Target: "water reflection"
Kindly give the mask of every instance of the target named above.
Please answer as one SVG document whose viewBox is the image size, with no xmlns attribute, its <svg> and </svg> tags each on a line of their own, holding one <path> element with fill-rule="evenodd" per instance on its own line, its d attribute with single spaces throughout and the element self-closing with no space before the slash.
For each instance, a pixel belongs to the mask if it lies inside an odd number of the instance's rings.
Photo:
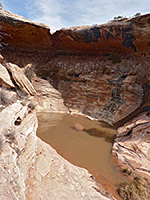
<svg viewBox="0 0 150 200">
<path fill-rule="evenodd" d="M 96 137 L 100 137 L 104 138 L 106 142 L 113 143 L 113 142 L 115 138 L 115 137 L 114 133 L 110 133 L 110 130 L 109 132 L 107 131 L 102 130 L 94 128 L 90 128 L 92 129 L 82 129 L 90 135 Z"/>
<path fill-rule="evenodd" d="M 78 116 L 73 116 L 65 114 L 42 113 L 38 115 L 39 126 L 38 128 L 37 135 L 44 141 L 52 146 L 61 155 L 66 159 L 72 163 L 78 166 L 83 167 L 89 170 L 94 176 L 103 178 L 108 183 L 112 182 L 110 181 L 117 182 L 118 180 L 118 171 L 114 170 L 110 164 L 112 144 L 116 134 L 116 130 L 104 124 L 97 121 L 92 121 L 84 117 Z"/>
</svg>

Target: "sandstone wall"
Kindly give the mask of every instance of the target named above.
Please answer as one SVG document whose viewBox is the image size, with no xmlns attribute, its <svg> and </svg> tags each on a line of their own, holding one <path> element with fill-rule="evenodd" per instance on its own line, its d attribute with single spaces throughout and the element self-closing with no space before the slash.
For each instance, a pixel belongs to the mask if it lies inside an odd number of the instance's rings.
<svg viewBox="0 0 150 200">
<path fill-rule="evenodd" d="M 51 146 L 44 143 L 36 136 L 36 132 L 38 124 L 36 116 L 34 112 L 29 112 L 27 106 L 23 106 L 18 100 L 17 102 L 11 105 L 4 109 L 0 114 L 0 184 L 0 200 L 22 200 L 27 199 L 25 200 L 56 199 L 93 199 L 97 200 L 100 199 L 105 200 L 114 199 L 111 195 L 105 192 L 101 185 L 97 183 L 87 171 L 87 170 L 75 166 L 70 163 L 57 154 L 55 150 Z M 16 122 L 19 117 L 21 120 L 20 124 L 16 123 Z"/>
<path fill-rule="evenodd" d="M 113 155 L 117 157 L 121 164 L 125 164 L 136 172 L 149 176 L 149 121 L 150 103 L 149 99 L 150 71 L 150 16 L 149 14 L 131 18 L 112 21 L 102 25 L 67 28 L 59 30 L 52 35 L 48 26 L 35 23 L 6 11 L 0 10 L 0 46 L 2 55 L 4 55 L 7 61 L 18 65 L 23 68 L 30 63 L 31 67 L 35 74 L 31 80 L 37 91 L 38 110 L 43 111 L 58 111 L 83 113 L 111 124 L 117 124 L 126 123 L 118 131 L 118 135 L 113 148 Z M 55 183 L 59 190 L 58 182 L 64 183 L 65 180 L 70 181 L 69 176 L 73 177 L 71 181 L 70 191 L 65 195 L 62 190 L 67 191 L 64 185 L 60 193 L 55 190 L 55 200 L 59 197 L 64 198 L 71 194 L 73 189 L 72 198 L 87 198 L 107 198 L 101 196 L 101 194 L 95 191 L 95 182 L 91 181 L 87 172 L 78 168 L 75 169 L 76 173 L 72 175 L 72 166 L 56 156 L 55 152 L 49 147 L 36 138 L 35 133 L 37 124 L 35 116 L 31 113 L 25 117 L 26 109 L 19 103 L 17 109 L 21 109 L 24 114 L 24 123 L 17 128 L 12 125 L 16 118 L 13 104 L 10 110 L 12 119 L 3 121 L 9 108 L 3 111 L 2 120 L 2 124 L 6 123 L 7 130 L 3 129 L 1 134 L 4 144 L 2 151 L 2 160 L 1 171 L 3 179 L 2 194 L 10 199 L 10 193 L 13 200 L 19 196 L 23 199 L 27 194 L 29 199 L 34 199 L 37 191 L 39 191 L 39 180 L 43 189 L 46 188 L 47 183 L 51 185 Z M 61 162 L 60 176 L 53 175 L 49 167 L 43 167 L 42 163 L 51 163 L 53 170 L 53 160 L 46 157 L 45 152 L 51 153 L 54 160 Z M 27 122 L 26 126 L 26 130 L 21 137 L 21 132 L 15 137 L 15 142 L 9 141 L 13 138 L 9 130 L 24 130 L 22 126 Z M 76 185 L 74 179 L 79 178 L 78 183 L 85 176 L 82 186 Z M 51 195 L 53 188 L 45 193 L 40 190 L 40 195 Z M 32 119 L 32 131 L 28 126 L 28 119 Z M 33 192 L 28 187 L 25 194 L 25 184 L 30 184 Z M 30 146 L 24 149 L 23 146 L 18 147 L 22 143 Z M 84 193 L 77 193 L 82 188 Z M 21 164 L 26 162 L 25 158 L 27 161 L 25 167 Z M 84 187 L 88 186 L 88 192 Z M 83 176 L 79 176 L 80 172 Z"/>
<path fill-rule="evenodd" d="M 149 43 L 150 33 L 150 14 L 137 17 L 111 21 L 106 24 L 84 27 L 77 27 L 61 29 L 52 35 L 48 26 L 35 23 L 6 11 L 0 10 L 1 44 L 3 44 L 2 54 L 5 55 L 6 59 L 23 67 L 27 64 L 32 63 L 34 69 L 37 76 L 48 80 L 52 86 L 59 91 L 64 101 L 65 106 L 72 112 L 80 112 L 91 116 L 100 120 L 106 121 L 113 124 L 126 117 L 141 105 L 144 94 L 144 87 L 149 81 L 149 58 L 150 47 Z M 51 92 L 46 91 L 48 96 Z M 49 105 L 47 111 L 51 109 Z"/>
</svg>

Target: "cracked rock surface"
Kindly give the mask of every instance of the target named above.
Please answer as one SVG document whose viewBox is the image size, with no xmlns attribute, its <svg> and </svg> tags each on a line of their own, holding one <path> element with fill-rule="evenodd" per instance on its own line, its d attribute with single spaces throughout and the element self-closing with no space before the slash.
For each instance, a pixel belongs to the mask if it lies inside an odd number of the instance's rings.
<svg viewBox="0 0 150 200">
<path fill-rule="evenodd" d="M 37 125 L 38 125 L 36 116 L 34 112 L 28 112 L 27 106 L 23 106 L 18 100 L 17 102 L 7 107 L 1 111 L 0 116 L 0 184 L 0 200 L 21 200 L 28 199 L 26 200 L 54 199 L 75 199 L 94 199 L 96 200 L 100 199 L 104 200 L 115 199 L 110 195 L 105 192 L 101 185 L 96 182 L 91 176 L 88 171 L 79 167 L 73 165 L 61 157 L 56 152 L 51 146 L 46 144 L 39 139 L 36 135 Z M 18 118 L 20 118 L 20 125 L 15 123 Z M 107 198 L 105 195 L 107 194 Z"/>
<path fill-rule="evenodd" d="M 113 150 L 112 151 L 115 156 L 121 161 L 121 163 L 125 164 L 131 169 L 136 172 L 146 176 L 150 178 L 150 117 L 145 113 L 136 117 L 118 129 L 118 133 L 117 137 L 113 146 Z"/>
</svg>

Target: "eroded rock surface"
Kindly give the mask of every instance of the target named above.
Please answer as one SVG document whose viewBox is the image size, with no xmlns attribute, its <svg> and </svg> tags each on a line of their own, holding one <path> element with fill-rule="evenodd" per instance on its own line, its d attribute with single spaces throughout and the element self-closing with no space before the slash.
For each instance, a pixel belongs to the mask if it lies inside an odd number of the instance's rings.
<svg viewBox="0 0 150 200">
<path fill-rule="evenodd" d="M 76 81 L 72 80 L 68 81 L 63 80 L 59 82 L 59 87 L 58 85 L 59 90 L 62 94 L 65 104 L 71 111 L 75 111 L 83 113 L 88 115 L 99 120 L 105 121 L 109 123 L 113 124 L 119 120 L 120 120 L 127 116 L 133 111 L 138 108 L 142 101 L 143 91 L 142 87 L 136 83 L 136 76 L 118 75 L 107 75 L 99 76 L 95 73 L 89 73 L 91 74 L 81 75 L 77 78 L 76 77 Z"/>
<path fill-rule="evenodd" d="M 1 9 L 0 12 L 0 29 L 1 39 L 1 43 L 3 47 L 7 46 L 10 50 L 14 51 L 14 49 L 16 50 L 29 51 L 35 51 L 39 48 L 42 51 L 46 50 L 50 48 L 52 44 L 52 42 L 50 38 L 51 36 L 49 27 L 43 24 L 34 23 L 29 20 L 28 20 L 23 17 L 9 12 Z"/>
<path fill-rule="evenodd" d="M 50 30 L 49 27 L 43 24 L 34 23 L 20 16 L 11 13 L 7 11 L 1 10 L 0 15 L 1 22 L 0 23 L 1 29 L 1 33 L 3 33 L 2 44 L 7 44 L 6 48 L 14 52 L 13 47 L 17 50 L 35 51 L 37 48 L 39 51 L 44 50 L 48 50 L 54 53 L 61 54 L 61 53 L 70 54 L 101 54 L 120 53 L 132 53 L 138 52 L 141 54 L 145 51 L 150 54 L 150 47 L 149 43 L 150 33 L 149 31 L 150 27 L 150 15 L 148 14 L 131 18 L 127 18 L 120 20 L 114 20 L 102 25 L 88 26 L 82 26 L 69 28 L 65 28 L 55 32 L 54 35 L 50 34 Z"/>
<path fill-rule="evenodd" d="M 36 92 L 34 88 L 28 78 L 27 78 L 22 70 L 23 69 L 21 69 L 16 65 L 11 63 L 7 63 L 6 66 L 7 69 L 11 72 L 12 76 L 12 77 L 15 82 L 19 87 L 22 90 L 28 94 L 33 95 L 37 94 L 36 93 Z"/>
<path fill-rule="evenodd" d="M 0 174 L 1 179 L 0 177 L 1 182 L 0 187 L 0 198 L 5 200 L 10 199 L 25 199 L 25 189 L 24 180 L 22 176 L 26 176 L 28 174 L 24 173 L 23 175 L 22 167 L 23 169 L 25 162 L 21 167 L 17 164 L 20 159 L 20 155 L 24 152 L 28 151 L 28 149 L 25 149 L 25 146 L 28 142 L 29 138 L 35 137 L 37 122 L 36 117 L 31 114 L 27 117 L 26 118 L 27 111 L 27 107 L 23 107 L 19 102 L 14 104 L 13 104 L 8 107 L 1 112 L 0 117 L 0 124 L 1 142 L 0 157 L 1 161 L 0 163 L 1 167 Z M 15 126 L 15 122 L 19 116 L 22 120 L 24 118 L 27 126 L 25 128 L 25 124 L 22 123 L 21 127 L 21 131 L 17 132 L 17 127 Z M 34 153 L 30 148 L 29 153 L 30 151 L 29 155 L 33 155 L 29 158 L 32 160 Z M 34 149 L 35 147 L 32 142 L 32 148 Z M 31 165 L 31 162 L 27 164 Z"/>
<path fill-rule="evenodd" d="M 0 85 L 6 87 L 10 88 L 14 88 L 15 87 L 14 84 L 13 84 L 9 74 L 6 68 L 1 64 L 0 65 Z"/>
<path fill-rule="evenodd" d="M 120 20 L 114 20 L 102 25 L 84 27 L 75 27 L 62 29 L 51 35 L 48 28 L 46 26 L 34 23 L 5 11 L 0 12 L 1 20 L 1 31 L 11 36 L 14 39 L 11 41 L 4 37 L 4 42 L 9 44 L 3 48 L 3 53 L 9 61 L 12 61 L 20 66 L 25 67 L 26 64 L 32 63 L 35 67 L 35 72 L 38 77 L 43 78 L 49 81 L 53 87 L 59 91 L 64 101 L 64 105 L 72 112 L 81 112 L 90 116 L 113 124 L 127 116 L 139 107 L 142 102 L 144 92 L 142 88 L 149 80 L 149 51 L 150 53 L 149 43 L 150 33 L 149 14 Z M 52 104 L 48 99 L 51 96 L 51 92 L 47 90 L 48 98 L 44 94 L 45 103 L 41 103 L 46 111 L 57 110 L 52 108 Z M 25 50 L 28 44 L 33 47 L 34 51 Z M 16 51 L 12 52 L 15 46 Z M 33 36 L 34 40 L 30 42 Z M 44 46 L 47 39 L 46 47 Z M 38 41 L 43 42 L 41 45 Z M 140 58 L 141 55 L 145 57 Z"/>
<path fill-rule="evenodd" d="M 101 186 L 95 181 L 87 171 L 81 168 L 74 166 L 59 156 L 54 149 L 37 138 L 36 134 L 37 124 L 37 119 L 35 113 L 28 113 L 28 106 L 23 106 L 20 102 L 16 102 L 3 110 L 0 114 L 0 132 L 1 136 L 0 143 L 0 183 L 0 199 L 5 200 L 9 200 L 26 199 L 31 200 L 44 198 L 45 199 L 76 199 L 94 199 L 96 200 L 101 199 L 108 200 L 114 198 L 109 195 L 105 196 L 105 192 Z M 15 123 L 18 118 L 22 119 L 19 125 Z"/>
<path fill-rule="evenodd" d="M 149 113 L 145 113 L 138 116 L 127 123 L 118 129 L 118 134 L 114 144 L 112 152 L 120 161 L 121 165 L 126 164 L 127 167 L 136 172 L 146 176 L 150 178 L 150 118 Z"/>
<path fill-rule="evenodd" d="M 0 63 L 2 64 L 4 59 L 2 55 L 0 53 Z"/>
<path fill-rule="evenodd" d="M 118 135 L 113 148 L 113 153 L 123 166 L 128 166 L 134 171 L 149 177 L 150 156 L 149 133 L 149 112 L 145 113 L 144 109 L 148 110 L 150 105 L 147 96 L 149 95 L 150 75 L 150 14 L 139 16 L 137 17 L 112 21 L 106 24 L 85 27 L 77 27 L 61 29 L 52 35 L 49 28 L 42 24 L 34 23 L 28 20 L 4 10 L 0 10 L 0 48 L 7 61 L 16 64 L 24 69 L 17 68 L 19 72 L 18 79 L 20 83 L 20 75 L 26 71 L 26 65 L 30 63 L 34 68 L 35 77 L 31 77 L 31 81 L 37 93 L 32 101 L 37 104 L 37 111 L 46 111 L 73 112 L 82 113 L 106 122 L 113 124 L 124 119 L 129 115 L 132 117 L 128 122 L 118 129 Z M 49 195 L 54 199 L 111 199 L 111 197 L 105 197 L 100 194 L 102 190 L 90 176 L 86 170 L 74 166 L 63 159 L 49 146 L 44 143 L 36 137 L 37 120 L 31 109 L 28 105 L 30 97 L 27 97 L 27 102 L 18 102 L 14 104 L 5 106 L 1 105 L 0 122 L 1 123 L 0 130 L 1 138 L 0 142 L 1 150 L 1 172 L 1 182 L 0 186 L 1 194 L 0 199 L 35 199 L 40 198 L 49 199 Z M 32 94 L 35 92 L 33 88 L 29 88 L 28 94 Z M 0 58 L 1 64 L 4 58 Z M 136 116 L 130 115 L 135 112 Z M 145 103 L 147 107 L 142 107 Z M 9 92 L 14 95 L 13 91 Z"/>
<path fill-rule="evenodd" d="M 32 82 L 35 89 L 37 93 L 37 97 L 38 105 L 36 106 L 36 110 L 39 112 L 67 112 L 68 110 L 66 106 L 65 106 L 62 98 L 60 92 L 59 92 L 47 81 L 37 77 L 35 77 Z"/>
<path fill-rule="evenodd" d="M 127 18 L 120 20 L 114 20 L 102 25 L 88 26 L 81 26 L 69 28 L 62 29 L 54 34 L 54 37 L 56 41 L 55 43 L 59 52 L 74 53 L 78 53 L 101 54 L 106 54 L 111 52 L 122 53 L 141 52 L 141 53 L 147 49 L 147 53 L 150 53 L 149 43 L 150 15 L 148 14 L 146 15 L 140 16 L 132 18 Z"/>
</svg>

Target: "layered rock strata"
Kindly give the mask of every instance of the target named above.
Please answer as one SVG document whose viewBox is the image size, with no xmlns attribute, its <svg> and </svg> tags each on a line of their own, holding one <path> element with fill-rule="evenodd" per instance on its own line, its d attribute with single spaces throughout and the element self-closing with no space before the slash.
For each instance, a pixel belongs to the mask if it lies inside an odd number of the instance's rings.
<svg viewBox="0 0 150 200">
<path fill-rule="evenodd" d="M 20 50 L 25 51 L 36 51 L 38 48 L 40 52 L 41 51 L 47 50 L 52 44 L 52 40 L 51 42 L 49 31 L 50 31 L 49 27 L 43 24 L 40 24 L 32 22 L 31 21 L 24 18 L 15 14 L 13 14 L 7 11 L 1 10 L 0 11 L 0 22 L 1 46 L 9 48 L 9 50 L 14 51 Z"/>
<path fill-rule="evenodd" d="M 51 111 L 83 113 L 99 120 L 105 121 L 111 124 L 117 124 L 126 123 L 118 129 L 118 135 L 113 148 L 113 155 L 119 160 L 121 164 L 130 168 L 134 171 L 148 177 L 150 173 L 149 168 L 150 164 L 149 149 L 149 101 L 150 69 L 149 65 L 150 61 L 150 14 L 129 18 L 111 21 L 109 23 L 101 25 L 68 28 L 62 29 L 51 35 L 49 27 L 35 23 L 6 11 L 0 10 L 0 46 L 2 54 L 8 61 L 25 68 L 20 71 L 24 74 L 29 63 L 34 72 L 34 76 L 30 80 L 36 91 L 33 101 L 38 104 L 36 108 L 39 111 Z M 72 191 L 72 198 L 87 199 L 93 198 L 98 199 L 107 198 L 102 196 L 94 190 L 95 186 L 95 182 L 91 181 L 90 175 L 85 171 L 76 167 L 74 175 L 71 170 L 75 168 L 61 158 L 57 159 L 56 152 L 35 137 L 35 133 L 37 124 L 35 116 L 27 111 L 22 105 L 17 103 L 19 108 L 24 110 L 23 118 L 17 115 L 19 118 L 16 123 L 20 123 L 21 119 L 26 119 L 26 115 L 34 119 L 30 136 L 33 137 L 28 139 L 28 134 L 23 133 L 27 136 L 24 142 L 28 146 L 23 149 L 17 150 L 13 142 L 8 142 L 14 138 L 10 132 L 10 122 L 12 128 L 16 130 L 11 119 L 6 123 L 8 139 L 3 134 L 4 148 L 2 156 L 7 156 L 8 162 L 5 158 L 8 168 L 2 165 L 2 170 L 4 181 L 3 195 L 9 198 L 11 193 L 14 199 L 19 196 L 25 198 L 34 199 L 39 187 L 45 188 L 47 192 L 39 191 L 39 198 L 44 195 L 54 195 L 54 199 L 63 198 L 68 198 Z M 4 86 L 13 87 L 12 83 L 5 81 L 9 76 L 0 78 L 0 84 Z M 63 193 L 66 189 L 64 185 L 66 179 L 70 184 L 70 189 L 68 193 Z M 28 160 L 26 168 L 21 164 L 26 161 L 19 155 L 24 155 Z M 61 175 L 57 175 L 51 169 L 50 165 L 58 171 Z M 63 163 L 59 169 L 55 160 Z M 27 187 L 26 193 L 24 192 L 26 185 L 31 185 L 32 191 Z M 16 165 L 16 160 L 18 169 L 14 170 L 10 163 L 14 166 Z M 25 126 L 29 132 L 28 119 Z M 13 172 L 7 176 L 9 167 Z M 55 191 L 52 187 L 52 182 L 56 186 Z M 28 153 L 28 148 L 32 152 L 30 157 Z M 59 181 L 64 188 L 59 188 Z M 17 98 L 11 90 L 12 97 Z M 51 159 L 47 157 L 47 153 L 51 155 Z M 48 190 L 47 185 L 50 185 L 51 190 Z M 0 62 L 3 63 L 3 58 L 1 57 Z M 79 192 L 83 187 L 83 193 Z M 19 177 L 18 182 L 16 181 L 16 177 Z M 30 145 L 33 138 L 33 145 Z M 8 188 L 5 187 L 8 181 Z M 13 111 L 13 106 L 9 108 Z M 0 109 L 4 109 L 4 104 Z M 17 119 L 14 115 L 12 119 Z M 58 191 L 57 186 L 62 192 Z M 71 179 L 67 177 L 71 175 Z M 45 163 L 44 168 L 42 163 Z M 47 163 L 50 163 L 49 168 Z M 81 178 L 84 180 L 82 183 Z"/>
<path fill-rule="evenodd" d="M 0 199 L 4 200 L 31 199 L 42 199 L 40 198 L 49 199 L 71 199 L 105 199 L 103 200 L 113 199 L 111 196 L 107 197 L 101 194 L 102 188 L 90 175 L 87 171 L 81 168 L 74 166 L 59 156 L 54 149 L 40 140 L 36 135 L 36 130 L 38 125 L 37 120 L 35 113 L 28 113 L 28 107 L 21 104 L 18 100 L 17 102 L 9 106 L 3 110 L 0 114 L 0 131 L 1 135 L 0 144 L 0 183 Z M 19 118 L 22 120 L 20 125 L 16 124 L 16 120 Z"/>
<path fill-rule="evenodd" d="M 64 110 L 65 112 L 67 110 L 64 105 L 59 93 L 54 88 L 50 87 L 49 83 L 36 77 L 35 76 L 34 81 L 39 84 L 36 84 L 37 93 L 33 96 L 25 94 L 22 96 L 18 96 L 18 89 L 16 84 L 7 89 L 3 84 L 1 84 L 0 91 L 0 103 L 2 104 L 0 107 L 0 183 L 0 199 L 5 200 L 15 200 L 22 199 L 20 200 L 43 199 L 75 199 L 93 199 L 97 200 L 99 199 L 106 200 L 115 199 L 112 195 L 105 191 L 101 185 L 96 180 L 88 171 L 79 167 L 73 165 L 64 159 L 50 146 L 40 140 L 36 135 L 38 124 L 33 102 L 38 103 L 39 98 L 43 98 L 44 103 L 51 103 L 54 111 Z M 18 76 L 20 72 L 20 77 L 24 76 L 24 88 L 29 83 L 27 78 L 21 69 L 17 70 L 19 67 L 10 63 L 5 63 L 8 69 L 15 67 L 16 71 L 10 71 Z M 9 82 L 14 78 L 13 74 L 7 78 L 2 80 Z M 47 108 L 48 110 L 48 106 L 41 105 L 42 101 L 37 107 Z M 45 93 L 44 92 L 42 87 L 46 87 L 49 92 Z M 9 74 L 5 66 L 1 66 L 5 69 L 5 73 Z M 44 94 L 52 95 L 44 98 Z M 0 77 L 3 77 L 3 73 Z M 18 83 L 18 77 L 16 82 Z M 23 90 L 23 87 L 19 88 Z"/>
<path fill-rule="evenodd" d="M 150 27 L 150 14 L 130 18 L 126 18 L 119 20 L 113 20 L 106 24 L 101 25 L 76 27 L 69 28 L 65 28 L 58 31 L 52 35 L 48 26 L 46 26 L 43 24 L 34 23 L 22 17 L 0 9 L 0 22 L 2 38 L 2 42 L 4 45 L 7 44 L 7 49 L 14 51 L 14 50 L 24 50 L 28 51 L 41 50 L 51 50 L 57 53 L 80 54 L 102 54 L 102 55 L 116 52 L 117 53 L 132 53 L 137 52 L 150 54 L 150 47 L 149 43 L 150 33 L 149 31 Z"/>
<path fill-rule="evenodd" d="M 54 36 L 56 42 L 55 43 L 57 46 L 58 52 L 75 53 L 84 54 L 82 53 L 88 54 L 86 53 L 93 54 L 108 54 L 116 52 L 117 53 L 131 53 L 138 52 L 143 53 L 147 48 L 147 53 L 150 53 L 149 40 L 150 34 L 149 36 L 150 22 L 150 16 L 148 13 L 147 15 L 135 17 L 136 18 L 126 18 L 119 20 L 113 20 L 106 24 L 92 26 L 65 28 L 55 33 Z"/>
<path fill-rule="evenodd" d="M 117 159 L 119 160 L 120 164 L 124 167 L 122 164 L 126 165 L 129 170 L 131 170 L 147 177 L 150 178 L 150 115 L 148 111 L 147 113 L 143 114 L 141 114 L 128 122 L 124 125 L 118 129 L 118 132 L 117 137 L 113 146 L 112 152 Z"/>
<path fill-rule="evenodd" d="M 145 73 L 146 78 L 144 82 L 149 81 L 148 75 L 150 70 L 142 68 L 136 60 L 135 55 L 141 55 L 148 57 L 150 49 L 149 46 L 150 31 L 149 14 L 132 18 L 111 21 L 107 24 L 85 27 L 78 27 L 61 29 L 52 35 L 49 28 L 43 25 L 34 23 L 17 15 L 1 10 L 0 15 L 1 20 L 0 24 L 1 28 L 1 43 L 3 46 L 3 54 L 6 56 L 7 60 L 17 64 L 22 67 L 30 63 L 34 64 L 36 75 L 48 80 L 61 94 L 64 100 L 64 104 L 69 110 L 83 113 L 93 117 L 113 124 L 127 116 L 141 105 L 143 94 L 142 86 L 146 83 L 141 83 L 141 78 L 138 82 L 138 76 Z M 52 108 L 48 106 L 47 111 Z M 87 58 L 84 55 L 92 56 Z M 70 54 L 67 58 L 66 54 Z M 128 63 L 125 62 L 128 58 Z M 9 34 L 10 39 L 7 38 Z M 131 56 L 126 58 L 129 54 Z"/>
</svg>

